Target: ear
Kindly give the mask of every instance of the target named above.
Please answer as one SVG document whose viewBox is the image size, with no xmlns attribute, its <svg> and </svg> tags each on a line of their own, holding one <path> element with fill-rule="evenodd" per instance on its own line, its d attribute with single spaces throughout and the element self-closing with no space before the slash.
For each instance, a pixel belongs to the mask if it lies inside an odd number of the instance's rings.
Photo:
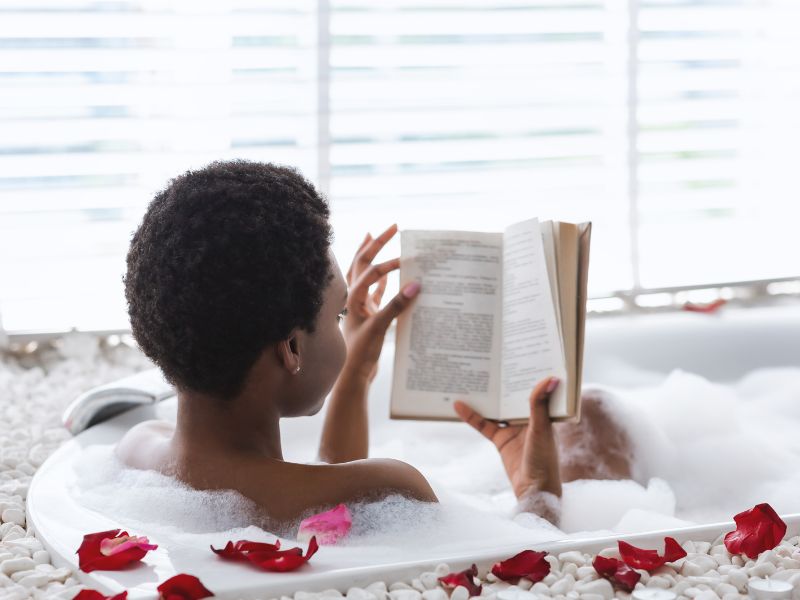
<svg viewBox="0 0 800 600">
<path fill-rule="evenodd" d="M 287 338 L 277 344 L 277 352 L 280 363 L 290 374 L 295 374 L 299 372 L 300 362 L 299 348 L 297 330 L 292 330 Z"/>
</svg>

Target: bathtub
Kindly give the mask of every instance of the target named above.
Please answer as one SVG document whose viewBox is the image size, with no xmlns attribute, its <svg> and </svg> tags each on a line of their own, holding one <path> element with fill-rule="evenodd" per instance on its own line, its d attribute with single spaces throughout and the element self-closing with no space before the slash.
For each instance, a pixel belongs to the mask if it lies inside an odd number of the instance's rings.
<svg viewBox="0 0 800 600">
<path fill-rule="evenodd" d="M 27 521 L 50 553 L 55 565 L 73 568 L 85 584 L 108 594 L 128 589 L 130 598 L 154 598 L 156 584 L 179 572 L 198 574 L 208 588 L 221 598 L 279 597 L 299 590 L 318 591 L 334 588 L 345 591 L 352 586 L 364 586 L 376 580 L 393 581 L 406 580 L 445 561 L 454 571 L 476 563 L 481 571 L 527 546 L 556 553 L 574 549 L 592 553 L 615 544 L 621 537 L 639 546 L 658 547 L 666 534 L 683 540 L 712 541 L 733 527 L 732 522 L 648 531 L 623 536 L 594 533 L 563 539 L 543 539 L 532 534 L 530 544 L 485 538 L 456 548 L 435 548 L 387 561 L 380 556 L 355 551 L 333 562 L 322 550 L 307 566 L 294 573 L 264 573 L 224 563 L 205 548 L 181 547 L 162 548 L 149 554 L 144 567 L 116 572 L 79 573 L 75 552 L 84 534 L 119 527 L 109 516 L 82 506 L 70 492 L 76 486 L 76 465 L 90 446 L 113 444 L 135 423 L 152 418 L 175 419 L 175 399 L 151 372 L 139 395 L 129 389 L 128 402 L 141 405 L 86 429 L 67 442 L 40 467 L 32 481 L 27 498 Z M 585 358 L 585 382 L 631 387 L 656 382 L 674 369 L 685 369 L 718 381 L 733 381 L 750 370 L 763 367 L 800 366 L 800 303 L 780 307 L 723 311 L 720 315 L 668 314 L 594 318 L 588 322 Z M 423 428 L 431 438 L 444 436 L 443 448 L 449 439 L 474 439 L 475 445 L 483 442 L 462 424 L 396 422 L 387 420 L 392 348 L 388 343 L 373 390 L 369 417 L 373 431 L 379 431 L 385 447 L 401 446 L 409 428 Z M 308 441 L 317 438 L 322 418 L 316 417 L 287 420 L 282 424 L 286 459 L 306 461 L 315 459 Z M 785 514 L 790 536 L 800 534 L 800 514 Z M 85 415 L 73 409 L 71 425 L 76 428 L 86 423 Z"/>
</svg>

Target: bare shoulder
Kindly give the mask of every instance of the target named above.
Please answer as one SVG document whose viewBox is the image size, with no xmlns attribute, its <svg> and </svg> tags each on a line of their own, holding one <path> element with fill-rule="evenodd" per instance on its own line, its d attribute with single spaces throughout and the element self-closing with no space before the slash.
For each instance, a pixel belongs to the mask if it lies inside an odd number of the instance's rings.
<svg viewBox="0 0 800 600">
<path fill-rule="evenodd" d="M 161 457 L 156 455 L 158 449 L 162 448 L 172 435 L 174 431 L 174 426 L 168 422 L 156 420 L 150 420 L 137 424 L 125 433 L 118 443 L 115 449 L 116 456 L 127 466 L 143 469 L 153 469 L 155 462 Z"/>
<path fill-rule="evenodd" d="M 355 496 L 366 497 L 384 496 L 393 493 L 398 493 L 421 501 L 434 502 L 438 501 L 436 496 L 427 480 L 417 469 L 410 465 L 401 461 L 392 459 L 366 459 L 321 467 L 329 470 L 346 492 L 350 492 Z"/>
</svg>

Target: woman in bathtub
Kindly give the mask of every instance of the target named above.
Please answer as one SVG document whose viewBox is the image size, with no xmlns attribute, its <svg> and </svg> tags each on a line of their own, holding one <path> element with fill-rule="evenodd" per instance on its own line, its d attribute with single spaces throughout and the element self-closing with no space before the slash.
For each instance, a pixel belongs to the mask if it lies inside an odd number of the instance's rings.
<svg viewBox="0 0 800 600">
<path fill-rule="evenodd" d="M 149 421 L 132 428 L 120 442 L 116 454 L 130 467 L 160 471 L 199 489 L 234 489 L 256 502 L 276 522 L 289 523 L 310 510 L 397 493 L 423 501 L 437 501 L 431 486 L 414 467 L 396 460 L 368 458 L 367 394 L 375 374 L 386 331 L 392 320 L 413 302 L 420 285 L 410 283 L 384 306 L 380 306 L 388 275 L 399 267 L 398 258 L 376 264 L 375 257 L 397 230 L 394 225 L 374 239 L 367 234 L 345 276 L 330 249 L 329 208 L 313 187 L 294 170 L 263 163 L 236 161 L 215 163 L 176 178 L 154 198 L 132 240 L 127 260 L 125 287 L 133 333 L 139 345 L 178 390 L 177 424 Z M 548 398 L 559 382 L 552 378 L 532 383 L 529 425 L 504 427 L 483 418 L 463 403 L 456 403 L 457 415 L 496 445 L 519 503 L 518 510 L 533 512 L 557 524 L 562 481 L 583 478 L 626 478 L 631 475 L 627 439 L 609 418 L 599 399 L 585 398 L 582 425 L 559 425 L 558 442 L 547 412 Z M 328 464 L 298 464 L 282 460 L 280 418 L 316 414 L 331 393 L 319 449 L 320 459 Z M 565 449 L 570 460 L 559 464 L 558 445 Z"/>
</svg>

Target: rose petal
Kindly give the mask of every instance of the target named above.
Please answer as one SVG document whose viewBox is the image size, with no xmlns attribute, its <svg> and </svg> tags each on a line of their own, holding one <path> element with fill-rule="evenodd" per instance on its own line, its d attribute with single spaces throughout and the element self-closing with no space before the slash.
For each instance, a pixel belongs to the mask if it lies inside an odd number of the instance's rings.
<svg viewBox="0 0 800 600">
<path fill-rule="evenodd" d="M 492 568 L 491 572 L 497 577 L 505 581 L 518 579 L 523 577 L 535 583 L 540 581 L 549 574 L 551 567 L 549 562 L 545 560 L 546 552 L 538 552 L 531 550 L 525 550 L 506 560 L 496 563 Z"/>
<path fill-rule="evenodd" d="M 597 555 L 593 561 L 593 566 L 600 575 L 615 584 L 622 589 L 628 591 L 632 591 L 642 575 L 618 559 L 604 557 Z"/>
<path fill-rule="evenodd" d="M 773 548 L 777 546 L 786 534 L 787 526 L 770 505 L 766 503 L 762 503 L 751 509 L 738 514 L 733 518 L 737 526 L 736 530 L 727 533 L 724 539 L 724 543 L 728 551 L 733 554 L 743 553 L 752 559 L 757 558 L 760 553 Z"/>
<path fill-rule="evenodd" d="M 131 548 L 137 547 L 147 551 L 157 549 L 156 545 L 149 544 L 148 537 L 139 537 L 122 535 L 115 538 L 108 538 L 101 540 L 99 548 L 101 553 L 105 556 L 110 556 L 127 550 Z"/>
<path fill-rule="evenodd" d="M 623 541 L 618 541 L 618 547 L 622 561 L 630 567 L 650 571 L 652 571 L 662 566 L 667 562 L 672 562 L 686 556 L 686 553 L 674 538 L 668 537 L 665 540 L 665 551 L 664 556 L 660 556 L 656 550 L 643 549 L 635 547 Z"/>
<path fill-rule="evenodd" d="M 474 564 L 469 568 L 461 572 L 451 573 L 438 579 L 443 586 L 450 589 L 454 589 L 459 586 L 465 587 L 468 591 L 470 597 L 475 596 L 481 596 L 482 586 L 475 584 L 474 579 L 478 574 L 477 566 Z"/>
<path fill-rule="evenodd" d="M 699 304 L 688 302 L 683 305 L 683 310 L 691 312 L 711 314 L 716 312 L 728 303 L 725 299 L 719 299 L 707 304 Z"/>
<path fill-rule="evenodd" d="M 302 542 L 308 541 L 312 537 L 316 536 L 319 544 L 324 545 L 333 545 L 348 534 L 352 526 L 352 518 L 347 506 L 340 504 L 333 509 L 310 517 L 301 522 L 298 530 L 297 539 Z"/>
<path fill-rule="evenodd" d="M 77 553 L 79 557 L 79 568 L 87 573 L 96 570 L 118 570 L 130 564 L 142 560 L 149 550 L 157 549 L 157 546 L 149 544 L 145 538 L 132 538 L 125 532 L 118 529 L 85 535 Z M 115 548 L 111 554 L 103 554 L 102 549 L 103 541 L 113 540 L 105 543 L 108 549 L 110 544 L 115 545 L 114 539 L 124 539 L 119 545 L 124 546 L 130 538 L 138 541 L 122 548 Z"/>
<path fill-rule="evenodd" d="M 247 552 L 274 552 L 280 549 L 280 541 L 276 540 L 274 544 L 258 542 L 254 542 L 246 540 L 241 540 L 236 542 L 228 541 L 223 549 L 216 549 L 211 545 L 211 550 L 223 558 L 234 560 L 247 560 Z"/>
<path fill-rule="evenodd" d="M 214 596 L 214 594 L 206 588 L 197 577 L 187 574 L 178 574 L 164 582 L 157 587 L 160 600 L 197 600 L 203 598 Z"/>
<path fill-rule="evenodd" d="M 253 551 L 245 553 L 247 560 L 261 569 L 269 571 L 282 572 L 292 571 L 307 563 L 312 556 L 316 553 L 319 547 L 315 537 L 312 537 L 305 555 L 302 555 L 302 548 L 292 548 L 287 550 L 266 552 Z"/>
<path fill-rule="evenodd" d="M 73 600 L 126 600 L 128 591 L 124 591 L 114 596 L 105 596 L 101 593 L 92 589 L 83 589 L 78 594 L 73 597 Z"/>
</svg>

